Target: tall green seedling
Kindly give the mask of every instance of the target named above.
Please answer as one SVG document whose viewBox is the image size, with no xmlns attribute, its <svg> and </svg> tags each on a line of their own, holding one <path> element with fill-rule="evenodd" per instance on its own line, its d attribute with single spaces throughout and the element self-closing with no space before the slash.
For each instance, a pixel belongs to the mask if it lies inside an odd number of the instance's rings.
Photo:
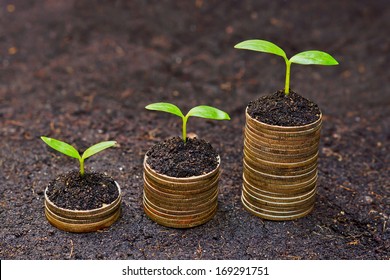
<svg viewBox="0 0 390 280">
<path fill-rule="evenodd" d="M 260 52 L 269 53 L 283 57 L 286 65 L 286 69 L 285 86 L 284 91 L 285 95 L 289 95 L 290 91 L 290 71 L 292 63 L 307 65 L 313 64 L 316 65 L 338 65 L 338 63 L 332 56 L 325 52 L 316 50 L 312 50 L 301 52 L 295 55 L 288 59 L 285 51 L 275 44 L 268 41 L 254 39 L 256 40 L 247 40 L 242 42 L 235 45 L 234 48 L 241 49 L 256 51 Z"/>
<path fill-rule="evenodd" d="M 156 103 L 150 104 L 145 107 L 145 109 L 166 112 L 178 116 L 182 119 L 182 138 L 185 144 L 187 137 L 187 122 L 189 117 L 197 117 L 216 120 L 230 120 L 230 116 L 225 112 L 213 107 L 204 105 L 197 106 L 193 108 L 185 115 L 182 112 L 176 105 L 169 103 L 159 102 L 161 103 Z"/>
<path fill-rule="evenodd" d="M 82 155 L 71 145 L 56 139 L 43 136 L 40 138 L 49 146 L 55 150 L 64 154 L 71 157 L 78 159 L 80 164 L 80 175 L 83 176 L 85 172 L 84 171 L 84 161 L 91 156 L 104 150 L 115 145 L 117 141 L 107 141 L 98 143 L 88 148 Z"/>
</svg>

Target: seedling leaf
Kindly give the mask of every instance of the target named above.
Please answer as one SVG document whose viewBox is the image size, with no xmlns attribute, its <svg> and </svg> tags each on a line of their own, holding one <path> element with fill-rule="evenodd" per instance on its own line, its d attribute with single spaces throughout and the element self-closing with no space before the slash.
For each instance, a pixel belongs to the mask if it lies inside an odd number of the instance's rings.
<svg viewBox="0 0 390 280">
<path fill-rule="evenodd" d="M 263 52 L 269 53 L 281 56 L 284 58 L 286 65 L 285 88 L 284 92 L 288 96 L 290 89 L 290 72 L 291 64 L 294 63 L 306 65 L 312 64 L 321 65 L 338 65 L 338 62 L 330 55 L 324 52 L 315 50 L 307 51 L 299 53 L 288 59 L 285 53 L 281 48 L 274 44 L 270 42 L 263 40 L 248 40 L 237 44 L 233 47 L 240 49 L 244 49 Z"/>
<path fill-rule="evenodd" d="M 41 139 L 49 146 L 55 150 L 62 153 L 66 155 L 80 160 L 81 158 L 79 152 L 72 146 L 66 143 L 56 139 L 42 136 Z"/>
<path fill-rule="evenodd" d="M 83 176 L 84 174 L 84 160 L 89 157 L 95 154 L 116 144 L 116 141 L 108 141 L 99 143 L 94 145 L 90 147 L 84 152 L 82 156 L 80 156 L 79 152 L 72 146 L 64 142 L 55 139 L 42 136 L 41 139 L 48 145 L 54 149 L 68 156 L 78 159 L 80 164 L 80 175 Z"/>
<path fill-rule="evenodd" d="M 182 118 L 184 118 L 184 116 L 180 109 L 175 105 L 173 104 L 161 102 L 160 103 L 156 103 L 150 104 L 145 107 L 146 109 L 151 110 L 160 111 L 170 113 L 178 116 Z"/>
<path fill-rule="evenodd" d="M 185 143 L 188 136 L 186 130 L 188 118 L 192 116 L 210 119 L 221 120 L 231 120 L 228 114 L 216 108 L 204 105 L 198 106 L 193 108 L 188 112 L 186 116 L 184 116 L 180 109 L 175 105 L 170 103 L 166 103 L 160 102 L 162 103 L 154 103 L 146 106 L 145 108 L 149 110 L 153 110 L 167 112 L 181 117 L 182 121 L 182 138 Z"/>
<path fill-rule="evenodd" d="M 219 120 L 230 120 L 230 118 L 228 114 L 227 113 L 216 108 L 204 105 L 193 107 L 187 114 L 188 117 L 192 116 L 197 117 L 210 119 Z"/>
<path fill-rule="evenodd" d="M 290 62 L 293 63 L 307 65 L 313 64 L 318 65 L 337 65 L 339 64 L 332 56 L 327 53 L 320 51 L 314 50 L 310 50 L 312 51 L 307 51 L 299 53 L 290 58 Z"/>
<path fill-rule="evenodd" d="M 247 40 L 239 43 L 234 46 L 234 48 L 240 49 L 244 49 L 249 50 L 262 52 L 274 54 L 280 56 L 281 56 L 286 59 L 287 59 L 286 54 L 280 47 L 273 43 L 263 40 L 258 40 L 254 39 L 256 40 Z"/>
<path fill-rule="evenodd" d="M 82 159 L 85 159 L 97 153 L 115 145 L 116 143 L 116 141 L 104 141 L 106 142 L 101 142 L 90 147 L 86 150 L 85 151 L 82 156 Z"/>
</svg>

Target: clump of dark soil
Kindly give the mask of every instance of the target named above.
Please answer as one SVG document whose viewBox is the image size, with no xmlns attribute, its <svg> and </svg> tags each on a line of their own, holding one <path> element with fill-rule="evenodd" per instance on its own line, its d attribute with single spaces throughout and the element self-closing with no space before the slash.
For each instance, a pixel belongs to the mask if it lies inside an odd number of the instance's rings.
<svg viewBox="0 0 390 280">
<path fill-rule="evenodd" d="M 318 105 L 296 93 L 290 90 L 290 93 L 287 97 L 284 93 L 284 90 L 280 90 L 271 95 L 263 96 L 256 100 L 252 101 L 248 104 L 248 113 L 251 117 L 263 122 L 271 125 L 288 126 L 299 126 L 311 123 L 319 119 L 321 113 Z"/>
<path fill-rule="evenodd" d="M 204 140 L 195 138 L 191 139 L 187 138 L 186 144 L 180 137 L 174 137 L 159 143 L 152 147 L 146 154 L 148 157 L 147 162 L 151 167 L 154 170 L 158 173 L 173 177 L 187 177 L 203 175 L 215 169 L 218 164 L 218 154 L 211 145 L 211 144 Z"/>
<path fill-rule="evenodd" d="M 111 204 L 119 195 L 117 186 L 112 178 L 103 174 L 94 172 L 90 173 L 86 173 L 82 177 L 78 171 L 72 171 L 66 174 L 62 174 L 57 178 L 49 183 L 49 186 L 46 194 L 50 200 L 56 205 L 63 208 L 75 210 L 88 210 L 100 208 L 105 204 Z"/>
</svg>

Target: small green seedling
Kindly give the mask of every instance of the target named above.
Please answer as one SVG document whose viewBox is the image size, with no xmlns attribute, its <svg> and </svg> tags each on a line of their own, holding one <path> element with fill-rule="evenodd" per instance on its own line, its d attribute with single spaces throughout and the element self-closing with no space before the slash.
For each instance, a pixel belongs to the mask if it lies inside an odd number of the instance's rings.
<svg viewBox="0 0 390 280">
<path fill-rule="evenodd" d="M 95 154 L 115 145 L 117 141 L 109 141 L 101 142 L 90 147 L 81 155 L 80 154 L 74 147 L 64 142 L 55 139 L 42 136 L 41 139 L 48 145 L 52 148 L 68 156 L 78 159 L 80 163 L 80 175 L 83 176 L 84 174 L 84 160 L 89 157 Z"/>
<path fill-rule="evenodd" d="M 289 95 L 290 87 L 290 72 L 291 64 L 293 63 L 305 65 L 315 64 L 318 65 L 338 65 L 338 63 L 332 56 L 327 53 L 321 51 L 315 50 L 306 51 L 299 53 L 288 59 L 285 52 L 281 48 L 274 44 L 270 42 L 263 40 L 246 40 L 234 46 L 234 48 L 243 49 L 262 52 L 274 54 L 283 57 L 285 61 L 286 65 L 285 89 L 284 91 L 285 95 Z"/>
<path fill-rule="evenodd" d="M 218 120 L 230 120 L 229 115 L 225 112 L 213 107 L 203 105 L 192 108 L 185 116 L 179 108 L 175 104 L 160 102 L 162 103 L 156 103 L 150 104 L 145 107 L 146 109 L 151 110 L 160 111 L 170 113 L 181 117 L 183 122 L 182 127 L 182 138 L 185 144 L 187 138 L 186 129 L 187 121 L 190 116 Z"/>
</svg>

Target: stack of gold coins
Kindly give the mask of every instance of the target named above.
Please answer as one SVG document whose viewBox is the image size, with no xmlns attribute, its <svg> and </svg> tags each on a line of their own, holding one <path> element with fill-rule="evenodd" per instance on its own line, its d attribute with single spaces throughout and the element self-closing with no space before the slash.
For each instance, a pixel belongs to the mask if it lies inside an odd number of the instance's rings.
<svg viewBox="0 0 390 280">
<path fill-rule="evenodd" d="M 110 226 L 120 217 L 121 211 L 121 203 L 122 199 L 120 187 L 116 181 L 115 183 L 118 189 L 118 197 L 112 203 L 104 205 L 100 208 L 88 210 L 73 210 L 60 207 L 54 204 L 49 198 L 47 194 L 48 190 L 48 186 L 45 190 L 45 214 L 48 221 L 54 226 L 64 231 L 81 233 L 97 231 Z"/>
<path fill-rule="evenodd" d="M 144 211 L 151 219 L 160 224 L 168 227 L 179 228 L 188 228 L 197 226 L 208 222 L 215 214 L 217 210 L 218 190 L 218 185 L 220 173 L 220 164 L 212 171 L 204 175 L 181 178 L 172 177 L 157 173 L 147 164 L 147 157 L 145 157 L 144 164 L 144 192 L 143 199 Z"/>
<path fill-rule="evenodd" d="M 242 202 L 246 210 L 262 218 L 272 220 L 293 220 L 304 216 L 311 212 L 315 201 L 317 180 L 318 176 L 317 164 L 319 149 L 320 133 L 322 121 L 322 114 L 317 121 L 307 125 L 285 127 L 266 124 L 253 118 L 246 112 L 246 122 L 244 140 L 243 179 Z"/>
</svg>

